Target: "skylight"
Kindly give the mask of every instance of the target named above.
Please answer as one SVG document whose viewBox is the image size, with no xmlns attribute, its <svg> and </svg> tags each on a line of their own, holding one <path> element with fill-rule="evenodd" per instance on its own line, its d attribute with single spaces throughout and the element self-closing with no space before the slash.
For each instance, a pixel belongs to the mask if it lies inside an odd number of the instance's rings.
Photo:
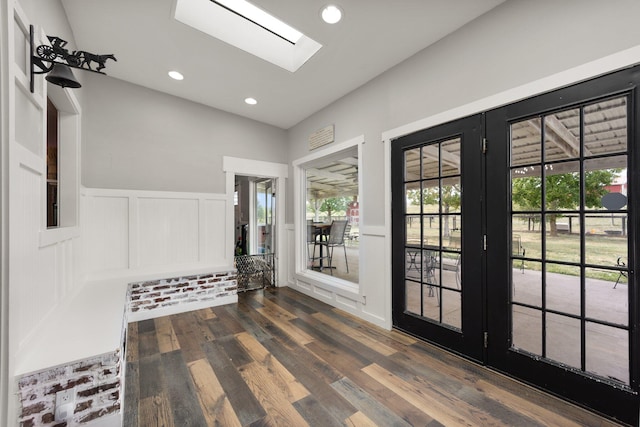
<svg viewBox="0 0 640 427">
<path fill-rule="evenodd" d="M 293 44 L 297 43 L 303 34 L 275 17 L 244 0 L 211 0 L 212 2 L 221 6 L 237 14 L 267 30 L 283 38 Z"/>
<path fill-rule="evenodd" d="M 176 20 L 285 69 L 294 72 L 298 69 L 320 49 L 322 45 L 259 8 L 244 0 L 175 0 L 176 4 L 174 16 Z"/>
</svg>

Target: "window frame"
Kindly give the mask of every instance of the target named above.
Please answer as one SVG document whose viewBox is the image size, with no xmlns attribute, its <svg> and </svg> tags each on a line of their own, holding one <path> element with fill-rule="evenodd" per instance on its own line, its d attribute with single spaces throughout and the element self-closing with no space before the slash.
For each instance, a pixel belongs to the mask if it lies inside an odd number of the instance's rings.
<svg viewBox="0 0 640 427">
<path fill-rule="evenodd" d="M 324 163 L 328 160 L 340 158 L 345 153 L 357 148 L 358 162 L 358 200 L 360 204 L 359 213 L 359 222 L 361 230 L 365 223 L 365 218 L 362 201 L 362 148 L 365 141 L 363 135 L 356 137 L 320 150 L 292 162 L 294 178 L 294 196 L 295 266 L 294 275 L 295 279 L 311 283 L 317 286 L 328 286 L 337 293 L 344 292 L 351 294 L 361 294 L 362 288 L 360 284 L 310 270 L 307 267 L 306 232 L 306 170 L 320 163 Z M 358 257 L 362 255 L 362 249 L 358 247 Z"/>
<path fill-rule="evenodd" d="M 74 93 L 54 85 L 46 84 L 46 95 L 58 109 L 58 198 L 59 202 L 58 225 L 54 227 L 47 227 L 46 172 L 42 184 L 42 213 L 40 237 L 40 247 L 44 247 L 73 238 L 80 236 L 79 225 L 80 169 L 81 111 L 79 103 Z M 46 153 L 46 133 L 43 137 L 43 153 Z M 46 113 L 43 118 L 46 122 Z"/>
</svg>

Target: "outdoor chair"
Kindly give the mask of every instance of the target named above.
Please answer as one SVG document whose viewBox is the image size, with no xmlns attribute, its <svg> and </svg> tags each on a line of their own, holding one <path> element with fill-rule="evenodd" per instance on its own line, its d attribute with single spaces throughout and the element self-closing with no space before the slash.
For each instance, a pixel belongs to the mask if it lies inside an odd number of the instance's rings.
<svg viewBox="0 0 640 427">
<path fill-rule="evenodd" d="M 618 257 L 618 258 L 616 263 L 618 267 L 626 268 L 623 270 L 619 270 L 619 274 L 617 279 L 614 285 L 613 289 L 615 289 L 621 278 L 623 277 L 626 279 L 628 278 L 626 269 L 627 265 L 625 261 L 624 262 L 623 257 Z"/>
<path fill-rule="evenodd" d="M 332 261 L 334 248 L 337 247 L 342 246 L 344 251 L 347 274 L 349 272 L 348 265 L 345 242 L 345 233 L 347 225 L 347 220 L 334 220 L 331 225 L 328 237 L 324 240 L 318 242 L 316 244 L 326 248 L 326 252 L 323 256 L 323 258 L 327 258 L 328 262 L 328 267 L 333 276 L 333 268 Z"/>
</svg>

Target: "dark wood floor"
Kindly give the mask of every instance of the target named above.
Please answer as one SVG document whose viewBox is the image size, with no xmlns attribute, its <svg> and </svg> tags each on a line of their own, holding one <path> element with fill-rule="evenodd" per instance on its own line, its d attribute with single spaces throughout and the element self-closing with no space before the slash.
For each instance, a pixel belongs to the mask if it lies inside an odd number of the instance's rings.
<svg viewBox="0 0 640 427">
<path fill-rule="evenodd" d="M 287 288 L 241 294 L 237 305 L 222 306 L 129 324 L 124 412 L 125 426 L 344 426 L 447 426 L 462 425 L 477 426 L 500 425 L 523 426 L 595 426 L 616 425 L 599 417 L 398 332 L 380 329 Z"/>
</svg>

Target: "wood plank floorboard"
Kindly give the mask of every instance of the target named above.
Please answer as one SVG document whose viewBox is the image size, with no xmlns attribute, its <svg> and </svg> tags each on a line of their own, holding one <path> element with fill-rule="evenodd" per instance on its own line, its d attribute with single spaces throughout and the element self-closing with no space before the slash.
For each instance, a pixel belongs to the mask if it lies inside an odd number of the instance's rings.
<svg viewBox="0 0 640 427">
<path fill-rule="evenodd" d="M 170 426 L 322 426 L 543 426 L 613 426 L 617 424 L 397 331 L 386 331 L 287 287 L 242 293 L 237 304 L 211 308 L 128 324 L 123 418 L 125 427 Z"/>
</svg>

